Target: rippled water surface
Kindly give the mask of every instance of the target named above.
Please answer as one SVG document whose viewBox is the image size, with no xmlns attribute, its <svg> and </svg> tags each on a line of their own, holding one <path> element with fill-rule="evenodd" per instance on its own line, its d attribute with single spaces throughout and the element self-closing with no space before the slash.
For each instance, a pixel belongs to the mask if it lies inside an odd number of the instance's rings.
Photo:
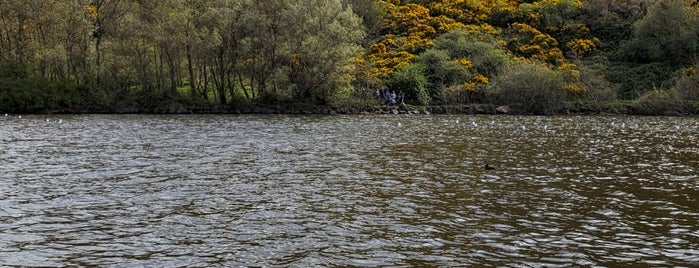
<svg viewBox="0 0 699 268">
<path fill-rule="evenodd" d="M 182 116 L 93 115 L 77 116 L 11 116 L 0 118 L 0 266 L 195 267 L 274 266 L 278 267 L 341 266 L 493 266 L 516 267 L 643 266 L 699 266 L 699 119 L 667 117 L 526 117 L 504 116 Z M 485 163 L 496 169 L 484 170 Z"/>
</svg>

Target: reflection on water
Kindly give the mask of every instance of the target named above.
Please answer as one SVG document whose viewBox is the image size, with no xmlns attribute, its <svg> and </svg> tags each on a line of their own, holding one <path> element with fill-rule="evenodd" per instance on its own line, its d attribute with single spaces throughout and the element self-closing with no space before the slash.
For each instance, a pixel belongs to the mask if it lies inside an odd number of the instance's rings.
<svg viewBox="0 0 699 268">
<path fill-rule="evenodd" d="M 404 116 L 33 116 L 0 118 L 0 266 L 198 267 L 221 266 L 471 266 L 548 267 L 637 265 L 646 266 L 692 266 L 699 262 L 699 121 L 695 118 L 636 117 Z M 495 166 L 496 170 L 484 170 L 484 164 Z"/>
</svg>

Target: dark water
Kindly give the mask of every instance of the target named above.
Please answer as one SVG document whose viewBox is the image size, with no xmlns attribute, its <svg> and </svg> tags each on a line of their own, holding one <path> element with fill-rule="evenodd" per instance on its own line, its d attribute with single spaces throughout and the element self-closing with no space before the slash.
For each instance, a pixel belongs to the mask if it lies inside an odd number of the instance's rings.
<svg viewBox="0 0 699 268">
<path fill-rule="evenodd" d="M 21 119 L 11 115 L 0 120 L 0 266 L 195 267 L 431 266 L 576 267 L 632 266 L 636 267 L 699 266 L 699 119 L 666 117 L 525 117 L 503 116 L 101 116 L 26 116 Z M 486 162 L 497 169 L 484 170 Z"/>
</svg>

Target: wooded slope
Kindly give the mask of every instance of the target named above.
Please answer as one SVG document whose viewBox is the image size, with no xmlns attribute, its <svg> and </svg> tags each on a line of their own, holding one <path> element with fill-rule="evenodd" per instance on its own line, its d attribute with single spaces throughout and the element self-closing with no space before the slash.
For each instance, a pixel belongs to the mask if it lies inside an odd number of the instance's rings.
<svg viewBox="0 0 699 268">
<path fill-rule="evenodd" d="M 285 1 L 223 0 L 32 0 L 22 1 L 0 0 L 0 110 L 7 112 L 146 112 L 168 107 L 233 106 L 246 104 L 300 103 L 335 106 L 380 104 L 373 96 L 377 92 L 403 92 L 409 105 L 449 105 L 473 103 L 507 104 L 524 113 L 557 113 L 572 109 L 579 111 L 630 111 L 640 113 L 683 113 L 699 111 L 699 79 L 696 73 L 699 51 L 699 11 L 696 1 L 666 0 L 554 0 L 532 1 L 497 0 L 493 1 L 459 0 L 426 1 L 340 0 L 289 0 Z"/>
</svg>

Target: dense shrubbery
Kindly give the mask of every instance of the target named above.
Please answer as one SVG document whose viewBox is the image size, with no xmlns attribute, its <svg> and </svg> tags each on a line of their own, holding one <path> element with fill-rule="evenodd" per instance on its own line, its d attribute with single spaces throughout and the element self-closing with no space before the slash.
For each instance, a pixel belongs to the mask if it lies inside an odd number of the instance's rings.
<svg viewBox="0 0 699 268">
<path fill-rule="evenodd" d="M 427 80 L 423 73 L 424 66 L 417 64 L 411 64 L 399 68 L 386 82 L 386 84 L 388 91 L 397 92 L 403 92 L 406 99 L 416 101 L 410 104 L 429 105 L 431 101 L 430 94 L 428 93 L 426 88 Z"/>
<path fill-rule="evenodd" d="M 493 85 L 496 88 L 493 94 L 496 100 L 503 104 L 509 105 L 518 112 L 533 114 L 552 114 L 561 112 L 565 109 L 566 92 L 564 75 L 542 64 L 526 63 L 517 63 L 505 70 L 502 75 L 498 76 Z"/>
<path fill-rule="evenodd" d="M 620 105 L 616 100 L 619 86 L 612 83 L 604 77 L 605 66 L 591 60 L 580 67 L 579 81 L 583 90 L 576 92 L 569 92 L 568 97 L 568 109 L 573 112 L 594 113 L 617 113 L 625 110 Z"/>
<path fill-rule="evenodd" d="M 76 87 L 71 81 L 64 80 L 56 81 L 49 81 L 42 77 L 36 77 L 30 76 L 22 78 L 10 77 L 0 78 L 0 110 L 10 112 L 28 112 L 32 113 L 43 112 L 50 112 L 71 111 L 77 109 L 82 105 L 85 98 L 81 96 Z"/>
<path fill-rule="evenodd" d="M 575 112 L 631 112 L 647 114 L 671 114 L 696 111 L 697 103 L 693 76 L 681 77 L 677 72 L 690 64 L 699 56 L 699 10 L 681 0 L 625 1 L 567 0 L 563 1 L 534 1 L 530 3 L 510 1 L 497 7 L 477 4 L 466 1 L 425 1 L 422 5 L 435 11 L 431 15 L 444 15 L 453 20 L 442 20 L 440 25 L 433 23 L 434 17 L 403 25 L 401 20 L 397 21 L 394 30 L 404 26 L 407 33 L 392 32 L 379 42 L 383 50 L 372 54 L 381 57 L 381 72 L 392 66 L 399 66 L 406 61 L 421 65 L 421 73 L 412 75 L 426 78 L 426 87 L 433 104 L 446 105 L 494 101 L 501 104 L 509 104 L 517 111 L 525 113 L 546 114 L 558 113 L 567 110 Z M 394 18 L 404 18 L 424 11 L 416 6 L 394 4 L 401 9 L 391 9 Z M 403 67 L 397 67 L 396 76 L 391 77 L 386 85 L 392 89 L 397 87 L 394 78 L 399 77 L 408 81 Z M 422 29 L 434 29 L 429 35 L 416 34 Z M 430 47 L 422 39 L 435 36 Z M 489 20 L 499 26 L 510 25 L 499 29 L 488 24 Z M 473 15 L 483 11 L 483 18 Z M 513 61 L 518 63 L 506 69 Z M 677 89 L 669 90 L 675 84 Z M 489 16 L 494 20 L 483 19 Z"/>
<path fill-rule="evenodd" d="M 676 72 L 672 79 L 669 79 L 668 82 L 661 87 L 646 91 L 639 97 L 632 102 L 633 113 L 652 115 L 659 114 L 672 115 L 692 113 L 696 114 L 699 110 L 699 77 L 694 66 L 689 68 L 681 69 Z"/>
<path fill-rule="evenodd" d="M 699 114 L 699 75 L 697 75 L 697 67 L 699 67 L 695 65 L 679 72 L 678 72 L 673 89 L 675 90 L 678 98 L 683 101 L 687 112 L 694 114 Z"/>
<path fill-rule="evenodd" d="M 674 115 L 683 113 L 685 110 L 685 103 L 678 95 L 677 90 L 668 90 L 655 89 L 646 92 L 640 97 L 633 102 L 634 113 L 652 115 Z"/>
<path fill-rule="evenodd" d="M 697 75 L 695 67 L 691 67 L 685 71 L 687 73 L 679 73 L 676 82 L 674 86 L 678 93 L 679 97 L 685 100 L 694 102 L 699 101 L 699 75 Z"/>
</svg>

